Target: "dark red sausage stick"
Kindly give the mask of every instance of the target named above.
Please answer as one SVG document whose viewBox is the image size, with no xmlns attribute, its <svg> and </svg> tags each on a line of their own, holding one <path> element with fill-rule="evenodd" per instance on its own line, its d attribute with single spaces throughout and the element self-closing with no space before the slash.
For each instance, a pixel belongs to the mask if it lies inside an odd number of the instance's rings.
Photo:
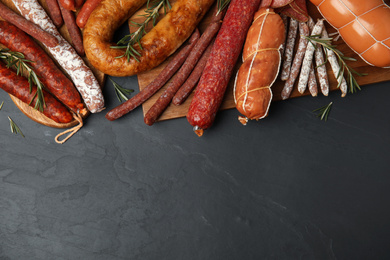
<svg viewBox="0 0 390 260">
<path fill-rule="evenodd" d="M 32 86 L 32 90 L 30 93 L 30 84 L 26 78 L 22 76 L 16 74 L 13 70 L 9 69 L 0 61 L 0 86 L 3 90 L 19 99 L 23 102 L 30 105 L 31 107 L 35 107 L 36 98 L 31 102 L 37 90 L 36 85 Z M 44 106 L 42 113 L 49 118 L 53 120 L 58 123 L 67 123 L 72 122 L 73 118 L 72 114 L 68 111 L 66 107 L 58 101 L 46 91 L 43 91 L 44 98 L 46 106 Z"/>
<path fill-rule="evenodd" d="M 79 8 L 83 5 L 84 1 L 85 0 L 75 0 L 75 7 L 78 8 Z"/>
<path fill-rule="evenodd" d="M 164 92 L 147 113 L 144 118 L 145 124 L 152 125 L 163 112 L 167 107 L 172 100 L 173 97 L 188 77 L 194 68 L 201 57 L 203 53 L 217 33 L 221 25 L 220 21 L 209 24 L 189 55 L 183 65 L 168 86 Z"/>
<path fill-rule="evenodd" d="M 59 5 L 64 8 L 70 11 L 74 11 L 76 9 L 76 5 L 75 0 L 58 0 Z"/>
<path fill-rule="evenodd" d="M 5 20 L 13 24 L 25 32 L 44 44 L 49 47 L 53 47 L 57 46 L 59 42 L 58 39 L 49 33 L 43 30 L 38 26 L 32 22 L 29 21 L 14 12 L 6 6 L 0 1 L 0 16 Z"/>
<path fill-rule="evenodd" d="M 81 28 L 84 28 L 90 15 L 93 11 L 99 4 L 102 0 L 86 0 L 80 11 L 77 16 L 76 21 L 77 25 Z"/>
<path fill-rule="evenodd" d="M 61 6 L 60 7 L 60 8 L 64 21 L 73 45 L 77 53 L 81 56 L 85 56 L 84 46 L 83 45 L 82 34 L 79 27 L 77 26 L 74 12 L 67 9 Z"/>
<path fill-rule="evenodd" d="M 255 13 L 258 9 L 261 0 L 233 0 L 230 4 L 227 11 L 220 30 L 214 44 L 209 58 L 194 95 L 187 114 L 187 119 L 194 128 L 195 133 L 199 136 L 203 135 L 203 130 L 209 128 L 214 121 L 217 112 L 221 104 L 229 81 L 238 58 L 241 52 L 249 28 L 252 22 Z"/>
<path fill-rule="evenodd" d="M 193 70 L 190 75 L 185 82 L 180 88 L 175 95 L 172 100 L 173 105 L 180 105 L 186 100 L 193 90 L 198 82 L 202 74 L 212 48 L 212 44 L 210 44 L 205 51 Z"/>
<path fill-rule="evenodd" d="M 53 22 L 57 28 L 60 28 L 63 24 L 64 23 L 62 17 L 62 16 L 59 5 L 57 0 L 46 0 L 46 2 L 48 9 L 48 13 Z"/>
<path fill-rule="evenodd" d="M 187 57 L 198 40 L 200 36 L 198 29 L 197 28 L 188 41 L 188 44 L 181 49 L 173 58 L 157 77 L 148 85 L 142 90 L 133 97 L 115 108 L 109 111 L 105 116 L 108 120 L 112 121 L 119 118 L 128 113 L 140 105 L 148 99 L 160 89 L 177 71 L 184 62 Z"/>
<path fill-rule="evenodd" d="M 12 51 L 23 53 L 26 59 L 32 61 L 29 65 L 31 66 L 42 82 L 47 89 L 63 103 L 76 113 L 84 109 L 84 105 L 82 102 L 80 95 L 72 83 L 55 64 L 52 60 L 40 46 L 21 30 L 9 23 L 4 21 L 0 21 L 0 43 L 2 44 Z"/>
</svg>

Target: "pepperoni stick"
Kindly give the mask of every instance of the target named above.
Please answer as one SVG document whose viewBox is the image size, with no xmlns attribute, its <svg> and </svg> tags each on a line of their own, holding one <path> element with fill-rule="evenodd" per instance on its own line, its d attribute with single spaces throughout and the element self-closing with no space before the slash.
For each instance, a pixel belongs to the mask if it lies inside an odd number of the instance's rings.
<svg viewBox="0 0 390 260">
<path fill-rule="evenodd" d="M 0 3 L 0 16 L 5 20 L 13 24 L 19 28 L 39 41 L 50 47 L 54 47 L 58 45 L 59 41 L 59 40 L 49 33 L 43 30 L 38 26 L 32 22 L 27 20 L 21 16 L 17 14 L 10 9 L 1 2 Z"/>
<path fill-rule="evenodd" d="M 343 75 L 340 74 L 340 66 L 337 59 L 336 55 L 332 50 L 326 49 L 327 57 L 332 69 L 334 75 L 337 80 L 338 83 L 341 91 L 342 93 L 341 97 L 345 97 L 347 93 L 347 89 L 348 87 L 345 79 Z M 322 37 L 325 38 L 329 38 L 328 34 L 324 26 L 324 30 L 322 32 Z"/>
<path fill-rule="evenodd" d="M 132 98 L 121 104 L 107 113 L 105 117 L 109 120 L 112 121 L 119 118 L 128 113 L 140 105 L 148 99 L 160 89 L 177 71 L 184 62 L 187 57 L 198 40 L 200 36 L 198 29 L 197 28 L 188 41 L 188 44 L 181 49 L 173 58 L 157 77 L 149 84 Z"/>
<path fill-rule="evenodd" d="M 74 47 L 76 51 L 80 56 L 84 56 L 85 54 L 84 48 L 83 45 L 82 35 L 79 27 L 77 26 L 76 21 L 75 15 L 72 11 L 68 10 L 61 6 L 60 7 L 61 13 L 65 24 Z"/>
<path fill-rule="evenodd" d="M 203 54 L 200 60 L 199 60 L 191 74 L 186 81 L 180 88 L 175 95 L 172 100 L 173 105 L 181 105 L 188 97 L 196 86 L 202 74 L 208 58 L 211 51 L 212 45 L 211 43 L 207 48 L 205 52 Z"/>
<path fill-rule="evenodd" d="M 32 85 L 30 90 L 30 84 L 28 80 L 24 77 L 16 74 L 13 70 L 9 69 L 0 61 L 0 87 L 9 94 L 14 96 L 23 102 L 29 105 L 34 108 L 37 97 L 34 97 L 38 88 L 34 85 Z M 63 105 L 47 92 L 43 89 L 43 94 L 45 102 L 45 105 L 42 112 L 44 115 L 58 123 L 67 123 L 72 122 L 73 118 L 72 114 L 68 111 L 66 107 Z"/>
<path fill-rule="evenodd" d="M 173 97 L 188 77 L 202 56 L 202 55 L 211 42 L 214 37 L 218 32 L 221 26 L 220 20 L 223 18 L 224 12 L 220 12 L 217 16 L 213 15 L 213 20 L 207 27 L 185 61 L 183 65 L 175 76 L 172 82 L 170 82 L 168 86 L 164 92 L 151 108 L 149 110 L 145 116 L 144 120 L 147 125 L 152 125 L 163 112 L 172 100 Z"/>
<path fill-rule="evenodd" d="M 307 86 L 308 78 L 310 71 L 314 53 L 315 47 L 315 43 L 312 43 L 308 44 L 306 49 L 304 58 L 302 64 L 300 75 L 298 83 L 298 90 L 302 95 L 305 91 Z M 320 19 L 316 24 L 313 29 L 311 33 L 311 37 L 312 36 L 320 35 L 322 31 L 324 26 L 323 21 L 323 19 Z"/>
<path fill-rule="evenodd" d="M 295 18 L 290 18 L 290 22 L 287 37 L 286 45 L 284 55 L 284 59 L 282 67 L 281 76 L 281 80 L 286 81 L 288 78 L 290 73 L 292 60 L 293 58 L 293 52 L 295 44 L 298 28 L 298 22 Z"/>
<path fill-rule="evenodd" d="M 291 69 L 291 71 L 289 77 L 285 83 L 284 87 L 282 91 L 281 96 L 283 100 L 287 99 L 290 95 L 299 72 L 305 52 L 308 41 L 305 37 L 305 36 L 309 36 L 310 32 L 308 25 L 304 22 L 299 22 L 299 27 L 300 37 L 296 54 L 295 54 Z"/>
<path fill-rule="evenodd" d="M 58 28 L 60 28 L 63 24 L 64 23 L 61 12 L 60 7 L 57 0 L 46 0 L 46 2 L 48 9 L 48 13 L 53 22 L 56 26 Z"/>
<path fill-rule="evenodd" d="M 187 119 L 194 128 L 195 133 L 199 136 L 202 136 L 203 130 L 209 128 L 213 124 L 217 112 L 221 104 L 229 81 L 236 63 L 238 59 L 245 41 L 246 35 L 253 20 L 254 15 L 260 4 L 261 0 L 232 0 L 228 8 L 224 20 L 215 41 L 211 52 L 203 73 L 196 89 L 195 94 L 190 105 L 187 115 Z"/>
<path fill-rule="evenodd" d="M 56 36 L 60 42 L 58 46 L 54 47 L 48 47 L 47 49 L 58 63 L 68 74 L 81 95 L 90 112 L 95 113 L 99 112 L 104 109 L 104 99 L 100 85 L 90 69 L 67 41 L 60 34 L 40 4 L 35 0 L 13 0 L 13 2 L 23 16 L 37 24 L 43 29 Z"/>
<path fill-rule="evenodd" d="M 99 4 L 102 0 L 86 0 L 81 9 L 77 15 L 76 22 L 79 27 L 80 28 L 84 28 L 85 24 L 86 24 L 89 17 L 92 12 Z"/>
<path fill-rule="evenodd" d="M 40 46 L 21 30 L 11 24 L 4 21 L 0 21 L 0 43 L 12 51 L 22 53 L 26 59 L 33 62 L 28 63 L 38 76 L 45 87 L 64 104 L 70 108 L 74 113 L 84 113 L 84 106 L 79 94 L 72 83 L 61 71 L 55 64 L 53 61 Z"/>
</svg>

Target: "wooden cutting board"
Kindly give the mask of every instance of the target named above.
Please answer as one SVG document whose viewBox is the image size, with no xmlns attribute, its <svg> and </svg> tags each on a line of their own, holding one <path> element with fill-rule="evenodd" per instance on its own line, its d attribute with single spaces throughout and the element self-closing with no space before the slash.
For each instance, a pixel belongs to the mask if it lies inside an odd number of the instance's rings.
<svg viewBox="0 0 390 260">
<path fill-rule="evenodd" d="M 10 95 L 11 98 L 18 108 L 28 117 L 36 122 L 50 127 L 61 128 L 68 128 L 74 126 L 78 124 L 78 120 L 73 120 L 72 122 L 65 124 L 60 124 L 49 118 L 32 107 L 29 106 L 14 96 Z M 91 66 L 89 62 L 86 57 L 82 57 L 86 63 L 91 69 L 99 83 L 102 88 L 105 80 L 105 75 Z M 66 26 L 62 26 L 59 31 L 65 39 L 69 42 L 71 42 Z M 3 3 L 16 12 L 19 13 L 12 2 L 12 0 L 1 0 Z M 47 6 L 45 0 L 38 0 L 45 10 L 47 10 Z M 83 118 L 85 118 L 90 114 L 88 113 L 82 115 Z M 44 50 L 45 48 L 41 45 Z M 50 57 L 50 53 L 49 54 Z"/>
<path fill-rule="evenodd" d="M 374 67 L 367 64 L 359 58 L 359 56 L 355 53 L 341 40 L 336 41 L 337 48 L 346 56 L 355 58 L 357 61 L 348 63 L 352 68 L 361 73 L 368 73 L 368 76 L 356 77 L 358 83 L 362 86 L 373 83 L 386 81 L 390 81 L 390 69 L 386 69 Z M 186 116 L 192 98 L 192 94 L 186 102 L 179 106 L 171 104 L 160 117 L 158 121 L 182 117 Z M 156 68 L 138 75 L 138 81 L 140 90 L 144 89 L 161 71 L 169 61 L 168 60 Z M 228 109 L 235 108 L 233 97 L 234 76 L 241 64 L 241 56 L 238 61 L 227 89 L 221 109 Z M 277 79 L 272 88 L 274 96 L 272 101 L 281 101 L 281 94 L 284 84 L 280 79 Z M 147 101 L 143 105 L 143 114 L 145 115 L 150 108 L 164 91 L 166 87 L 164 87 Z M 331 91 L 337 91 L 337 83 L 329 64 L 327 64 L 327 68 Z M 314 5 L 307 1 L 308 12 L 315 21 L 321 16 Z M 298 92 L 295 86 L 290 98 L 310 95 L 308 89 L 303 95 Z M 200 29 L 204 28 L 207 23 L 207 15 L 204 20 L 200 25 Z M 327 30 L 331 33 L 336 31 L 327 24 Z"/>
</svg>

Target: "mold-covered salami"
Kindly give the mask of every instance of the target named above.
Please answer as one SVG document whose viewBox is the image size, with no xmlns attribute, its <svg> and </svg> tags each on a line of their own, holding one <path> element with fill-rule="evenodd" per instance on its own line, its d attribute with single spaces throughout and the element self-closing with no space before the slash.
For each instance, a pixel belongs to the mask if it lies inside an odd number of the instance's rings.
<svg viewBox="0 0 390 260">
<path fill-rule="evenodd" d="M 83 59 L 79 56 L 73 48 L 61 35 L 41 5 L 35 0 L 13 0 L 13 2 L 22 15 L 27 19 L 38 25 L 44 30 L 55 36 L 59 40 L 59 44 L 57 46 L 53 47 L 46 46 L 49 51 L 59 64 L 68 74 L 73 81 L 75 86 L 80 93 L 89 111 L 93 113 L 99 112 L 104 109 L 104 98 L 99 84 L 93 73 L 85 63 Z"/>
</svg>

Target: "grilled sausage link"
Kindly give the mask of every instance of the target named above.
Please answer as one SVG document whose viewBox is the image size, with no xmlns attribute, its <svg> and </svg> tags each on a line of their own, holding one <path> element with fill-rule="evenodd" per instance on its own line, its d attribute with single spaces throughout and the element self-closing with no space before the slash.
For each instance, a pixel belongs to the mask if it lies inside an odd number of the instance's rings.
<svg viewBox="0 0 390 260">
<path fill-rule="evenodd" d="M 117 28 L 133 15 L 147 0 L 104 0 L 96 8 L 89 18 L 83 32 L 85 52 L 87 57 L 93 66 L 106 74 L 113 76 L 130 76 L 153 68 L 159 65 L 169 56 L 177 50 L 192 33 L 209 8 L 213 4 L 214 0 L 178 0 L 164 18 L 159 21 L 154 28 L 141 39 L 141 50 L 137 43 L 134 47 L 142 56 L 138 58 L 139 62 L 132 57 L 129 61 L 127 57 L 117 58 L 124 55 L 125 49 L 110 48 L 113 44 L 111 41 Z"/>
</svg>

